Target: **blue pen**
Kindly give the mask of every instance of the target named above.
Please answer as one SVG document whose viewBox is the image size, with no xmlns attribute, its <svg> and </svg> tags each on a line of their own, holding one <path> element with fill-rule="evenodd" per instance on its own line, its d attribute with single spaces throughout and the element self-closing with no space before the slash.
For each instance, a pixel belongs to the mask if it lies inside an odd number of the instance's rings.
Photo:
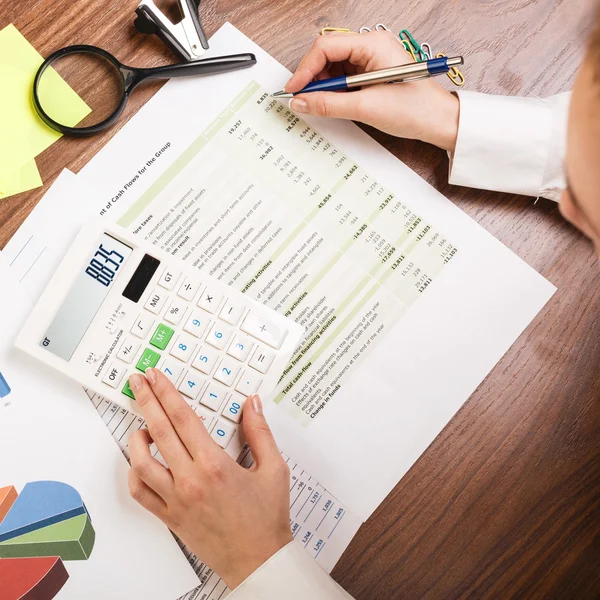
<svg viewBox="0 0 600 600">
<path fill-rule="evenodd" d="M 277 92 L 271 95 L 277 98 L 291 98 L 297 94 L 321 91 L 346 91 L 364 86 L 385 83 L 399 83 L 419 80 L 446 73 L 453 67 L 464 64 L 463 57 L 443 57 L 399 66 L 355 75 L 338 77 L 312 82 L 296 93 L 290 93 L 283 91 Z"/>
</svg>

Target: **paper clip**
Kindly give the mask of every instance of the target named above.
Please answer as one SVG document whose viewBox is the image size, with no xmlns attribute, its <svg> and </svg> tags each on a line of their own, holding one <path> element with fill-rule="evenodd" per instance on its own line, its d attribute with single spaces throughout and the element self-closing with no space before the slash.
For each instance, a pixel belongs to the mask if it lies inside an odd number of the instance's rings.
<svg viewBox="0 0 600 600">
<path fill-rule="evenodd" d="M 320 35 L 325 35 L 329 33 L 356 33 L 349 30 L 351 29 L 346 28 L 328 27 L 324 27 L 321 31 Z"/>
<path fill-rule="evenodd" d="M 460 70 L 456 67 L 451 67 L 447 74 L 450 79 L 456 86 L 461 87 L 465 84 L 465 80 L 464 76 Z M 436 58 L 443 58 L 447 56 L 443 53 L 436 54 Z"/>
<path fill-rule="evenodd" d="M 405 29 L 399 32 L 399 38 L 406 44 L 410 45 L 412 48 L 412 52 L 415 56 L 415 60 L 418 62 L 428 60 L 421 46 L 412 35 L 409 30 Z"/>
<path fill-rule="evenodd" d="M 427 60 L 431 60 L 433 57 L 433 52 L 431 46 L 428 42 L 421 43 L 421 47 L 427 59 Z"/>
<path fill-rule="evenodd" d="M 371 28 L 364 26 L 359 28 L 359 33 L 368 33 L 372 31 Z"/>
<path fill-rule="evenodd" d="M 374 28 L 377 31 L 387 31 L 391 33 L 391 31 L 385 24 L 381 23 L 377 23 Z"/>
<path fill-rule="evenodd" d="M 412 46 L 411 44 L 404 40 L 400 39 L 400 41 L 405 49 L 410 53 L 412 57 L 415 62 L 419 62 L 416 56 Z"/>
</svg>

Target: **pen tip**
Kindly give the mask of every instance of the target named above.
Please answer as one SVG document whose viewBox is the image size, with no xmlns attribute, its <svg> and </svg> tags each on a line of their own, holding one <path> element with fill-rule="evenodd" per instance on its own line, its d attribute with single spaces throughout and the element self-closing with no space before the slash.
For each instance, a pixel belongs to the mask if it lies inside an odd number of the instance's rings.
<svg viewBox="0 0 600 600">
<path fill-rule="evenodd" d="M 288 93 L 284 91 L 281 91 L 271 94 L 272 97 L 277 98 L 292 98 L 293 96 L 293 94 L 292 93 Z"/>
</svg>

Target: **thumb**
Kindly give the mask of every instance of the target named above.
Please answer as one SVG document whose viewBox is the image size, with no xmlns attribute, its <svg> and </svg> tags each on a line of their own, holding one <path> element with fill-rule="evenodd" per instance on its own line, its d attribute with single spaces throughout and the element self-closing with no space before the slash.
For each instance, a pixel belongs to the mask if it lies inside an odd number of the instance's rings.
<svg viewBox="0 0 600 600">
<path fill-rule="evenodd" d="M 294 97 L 290 103 L 290 108 L 296 112 L 309 114 L 318 116 L 362 121 L 362 99 L 360 92 L 344 92 L 340 93 L 332 92 L 314 92 L 302 94 Z"/>
<path fill-rule="evenodd" d="M 264 416 L 261 400 L 258 395 L 254 394 L 248 398 L 244 406 L 242 422 L 245 434 L 257 467 L 258 469 L 263 464 L 268 464 L 270 461 L 282 459 L 280 453 L 274 438 Z"/>
</svg>

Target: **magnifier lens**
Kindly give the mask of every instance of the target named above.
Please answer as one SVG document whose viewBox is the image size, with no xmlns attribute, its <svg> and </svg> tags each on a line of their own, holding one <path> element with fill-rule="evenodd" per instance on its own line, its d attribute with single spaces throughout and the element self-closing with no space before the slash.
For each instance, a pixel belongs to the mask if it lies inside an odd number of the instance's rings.
<svg viewBox="0 0 600 600">
<path fill-rule="evenodd" d="M 77 52 L 57 58 L 44 72 L 39 81 L 37 91 L 40 106 L 50 118 L 63 126 L 81 128 L 97 125 L 113 114 L 122 101 L 124 93 L 123 79 L 117 67 L 109 60 L 100 55 L 86 52 Z M 65 100 L 64 88 L 61 93 L 61 78 L 76 92 L 80 100 L 71 95 L 69 101 Z M 83 102 L 89 109 L 89 114 L 81 120 L 81 115 L 85 113 Z"/>
</svg>

